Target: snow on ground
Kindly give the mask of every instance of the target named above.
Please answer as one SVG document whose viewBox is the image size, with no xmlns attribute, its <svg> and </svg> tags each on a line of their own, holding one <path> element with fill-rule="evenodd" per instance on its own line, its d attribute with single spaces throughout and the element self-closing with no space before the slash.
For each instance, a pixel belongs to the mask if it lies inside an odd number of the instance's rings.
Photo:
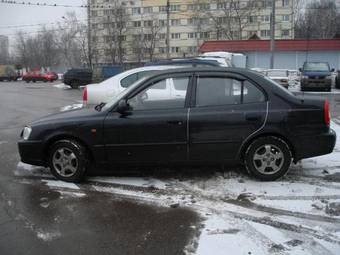
<svg viewBox="0 0 340 255">
<path fill-rule="evenodd" d="M 79 184 L 67 183 L 53 179 L 46 169 L 19 163 L 15 175 L 22 178 L 21 183 L 29 185 L 36 184 L 37 178 L 28 179 L 29 175 L 41 177 L 41 182 L 65 196 L 71 196 L 77 199 L 81 199 L 85 196 L 90 196 L 92 192 L 102 192 L 141 202 L 173 207 L 187 207 L 197 211 L 203 218 L 203 226 L 191 226 L 197 230 L 197 236 L 184 249 L 185 254 L 275 254 L 339 254 L 340 248 L 340 139 L 338 139 L 334 152 L 324 156 L 303 160 L 296 165 L 292 165 L 290 171 L 283 179 L 273 182 L 260 182 L 251 178 L 242 171 L 223 171 L 219 169 L 207 168 L 197 171 L 177 170 L 172 173 L 154 173 L 146 177 L 89 177 L 86 182 Z M 330 125 L 340 137 L 340 125 L 334 121 Z M 50 238 L 41 236 L 47 240 Z"/>
<path fill-rule="evenodd" d="M 75 104 L 69 105 L 61 107 L 60 110 L 61 112 L 66 111 L 77 109 L 79 109 L 83 107 L 83 104 L 81 103 L 77 103 Z"/>
<path fill-rule="evenodd" d="M 52 86 L 59 89 L 70 89 L 71 87 L 70 86 L 63 83 L 59 83 Z"/>
</svg>

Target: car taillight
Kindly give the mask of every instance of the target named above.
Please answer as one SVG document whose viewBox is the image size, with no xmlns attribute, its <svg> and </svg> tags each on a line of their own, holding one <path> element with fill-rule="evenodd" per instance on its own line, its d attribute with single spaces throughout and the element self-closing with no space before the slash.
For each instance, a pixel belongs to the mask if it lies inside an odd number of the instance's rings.
<svg viewBox="0 0 340 255">
<path fill-rule="evenodd" d="M 87 103 L 87 88 L 86 85 L 83 91 L 83 104 L 86 105 Z"/>
<path fill-rule="evenodd" d="M 324 105 L 324 121 L 326 125 L 329 125 L 330 123 L 330 115 L 329 108 L 329 104 L 328 100 L 325 100 Z"/>
</svg>

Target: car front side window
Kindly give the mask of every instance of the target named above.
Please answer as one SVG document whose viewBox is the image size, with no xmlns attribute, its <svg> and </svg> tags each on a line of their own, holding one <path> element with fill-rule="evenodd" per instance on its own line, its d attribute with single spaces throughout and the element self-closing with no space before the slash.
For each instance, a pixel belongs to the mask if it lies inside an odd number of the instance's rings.
<svg viewBox="0 0 340 255">
<path fill-rule="evenodd" d="M 187 89 L 188 88 L 189 78 L 187 77 L 179 77 L 177 78 L 172 78 L 162 79 L 153 83 L 152 85 L 140 92 L 136 95 L 128 100 L 128 103 L 132 110 L 142 110 L 165 109 L 184 108 Z M 180 84 L 179 86 L 183 89 L 181 93 L 174 93 L 170 86 L 171 82 L 175 85 Z"/>
</svg>

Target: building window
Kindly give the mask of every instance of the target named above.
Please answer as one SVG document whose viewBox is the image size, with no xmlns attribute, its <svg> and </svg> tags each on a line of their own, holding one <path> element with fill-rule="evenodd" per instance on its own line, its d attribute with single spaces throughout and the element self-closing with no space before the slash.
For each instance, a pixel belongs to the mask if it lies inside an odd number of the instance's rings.
<svg viewBox="0 0 340 255">
<path fill-rule="evenodd" d="M 180 39 L 180 33 L 171 33 L 171 39 Z"/>
<path fill-rule="evenodd" d="M 171 47 L 171 52 L 174 53 L 179 53 L 180 51 L 180 47 Z"/>
<path fill-rule="evenodd" d="M 200 39 L 206 39 L 210 37 L 210 33 L 208 32 L 201 32 L 199 33 Z"/>
<path fill-rule="evenodd" d="M 289 15 L 282 15 L 282 21 L 289 21 Z"/>
<path fill-rule="evenodd" d="M 159 20 L 159 26 L 161 27 L 165 27 L 167 25 L 167 21 L 165 20 Z"/>
<path fill-rule="evenodd" d="M 229 3 L 227 2 L 221 2 L 217 4 L 217 9 L 228 9 L 229 7 Z"/>
<path fill-rule="evenodd" d="M 197 38 L 197 33 L 191 32 L 192 33 L 188 33 L 188 38 L 191 39 Z"/>
<path fill-rule="evenodd" d="M 132 14 L 135 15 L 141 14 L 141 8 L 139 7 L 133 7 L 132 10 Z"/>
<path fill-rule="evenodd" d="M 167 48 L 165 47 L 159 47 L 159 53 L 163 54 L 167 53 Z"/>
<path fill-rule="evenodd" d="M 98 16 L 98 11 L 94 10 L 91 11 L 91 16 L 95 17 Z"/>
<path fill-rule="evenodd" d="M 267 8 L 271 7 L 270 8 L 272 7 L 272 2 L 273 4 L 272 0 L 265 0 L 267 1 L 263 1 L 263 7 Z"/>
<path fill-rule="evenodd" d="M 180 5 L 170 5 L 170 11 L 175 12 L 176 11 L 180 11 Z"/>
<path fill-rule="evenodd" d="M 133 21 L 133 27 L 141 27 L 141 21 Z"/>
<path fill-rule="evenodd" d="M 144 34 L 144 40 L 151 41 L 153 37 L 152 34 Z"/>
<path fill-rule="evenodd" d="M 197 47 L 195 46 L 189 46 L 188 48 L 188 52 L 191 53 L 197 53 Z"/>
<path fill-rule="evenodd" d="M 124 35 L 118 35 L 118 41 L 126 41 L 126 36 Z"/>
<path fill-rule="evenodd" d="M 270 15 L 262 15 L 261 17 L 261 21 L 264 22 L 270 22 Z"/>
<path fill-rule="evenodd" d="M 284 7 L 289 6 L 289 0 L 282 0 L 282 6 Z"/>
<path fill-rule="evenodd" d="M 249 23 L 256 23 L 257 21 L 257 16 L 249 16 Z"/>
<path fill-rule="evenodd" d="M 187 10 L 191 10 L 189 11 L 195 10 L 195 5 L 193 4 L 188 4 L 187 6 Z"/>
<path fill-rule="evenodd" d="M 165 33 L 161 33 L 158 35 L 160 40 L 162 40 L 166 39 L 166 34 Z"/>
<path fill-rule="evenodd" d="M 143 9 L 143 13 L 148 14 L 153 12 L 153 11 L 152 7 L 144 7 Z"/>
<path fill-rule="evenodd" d="M 270 33 L 271 35 L 270 30 L 261 30 L 260 35 L 261 33 L 261 37 L 270 37 Z"/>
<path fill-rule="evenodd" d="M 171 24 L 172 26 L 176 26 L 180 25 L 180 19 L 171 19 Z"/>
<path fill-rule="evenodd" d="M 152 20 L 148 20 L 144 21 L 144 27 L 152 27 L 153 23 Z"/>
<path fill-rule="evenodd" d="M 281 33 L 282 37 L 289 37 L 290 33 L 290 31 L 288 30 L 282 30 Z"/>
<path fill-rule="evenodd" d="M 208 3 L 203 3 L 205 4 L 199 4 L 198 6 L 200 11 L 201 10 L 210 10 L 210 4 Z"/>
<path fill-rule="evenodd" d="M 167 11 L 167 6 L 159 6 L 159 12 L 162 13 L 168 12 Z"/>
</svg>

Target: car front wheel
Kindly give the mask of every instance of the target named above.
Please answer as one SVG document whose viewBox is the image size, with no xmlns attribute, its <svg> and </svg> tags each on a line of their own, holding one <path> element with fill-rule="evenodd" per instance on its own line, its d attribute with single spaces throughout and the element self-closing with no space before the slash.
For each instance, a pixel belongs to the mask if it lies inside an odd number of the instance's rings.
<svg viewBox="0 0 340 255">
<path fill-rule="evenodd" d="M 80 182 L 83 178 L 86 171 L 88 159 L 87 158 L 87 154 L 85 148 L 81 144 L 76 141 L 72 140 L 60 140 L 53 144 L 50 150 L 48 162 L 51 171 L 54 176 L 59 179 L 68 182 Z"/>
<path fill-rule="evenodd" d="M 288 172 L 292 159 L 292 155 L 289 147 L 286 142 L 281 139 L 277 137 L 271 136 L 266 137 L 262 137 L 257 139 L 250 144 L 245 154 L 244 162 L 248 172 L 257 178 L 263 181 L 273 181 L 283 176 Z"/>
</svg>

